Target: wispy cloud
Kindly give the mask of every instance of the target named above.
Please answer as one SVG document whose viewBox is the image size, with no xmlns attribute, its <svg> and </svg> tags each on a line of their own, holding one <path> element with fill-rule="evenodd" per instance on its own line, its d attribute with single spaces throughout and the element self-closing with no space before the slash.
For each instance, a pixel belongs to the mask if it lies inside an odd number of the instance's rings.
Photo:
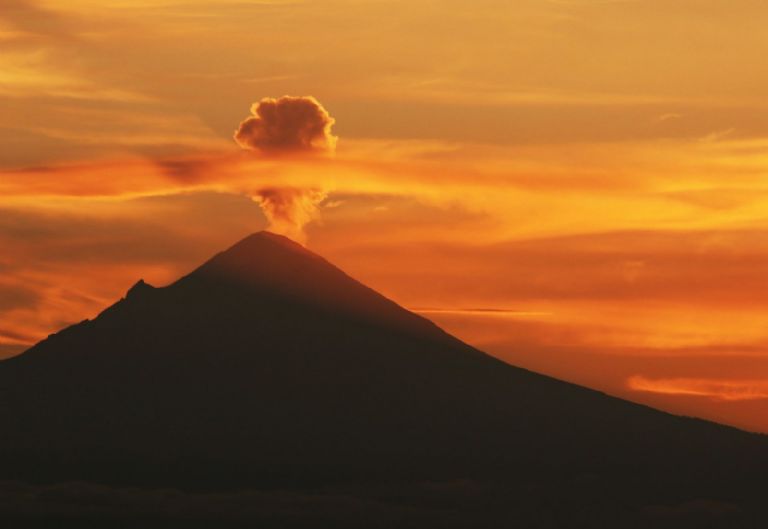
<svg viewBox="0 0 768 529">
<path fill-rule="evenodd" d="M 701 397 L 724 401 L 739 401 L 768 399 L 768 380 L 729 380 L 682 378 L 664 378 L 652 379 L 639 375 L 630 377 L 627 381 L 627 385 L 631 390 L 669 395 Z"/>
</svg>

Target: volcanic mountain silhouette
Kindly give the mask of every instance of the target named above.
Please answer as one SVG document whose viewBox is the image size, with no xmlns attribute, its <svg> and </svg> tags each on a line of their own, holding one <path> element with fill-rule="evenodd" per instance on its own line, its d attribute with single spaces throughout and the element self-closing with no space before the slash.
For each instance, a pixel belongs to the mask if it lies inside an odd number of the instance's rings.
<svg viewBox="0 0 768 529">
<path fill-rule="evenodd" d="M 265 231 L 250 236 L 168 287 L 155 288 L 140 280 L 122 299 L 96 317 L 56 333 L 19 356 L 0 362 L 0 478 L 38 484 L 76 481 L 148 488 L 173 487 L 190 491 L 254 489 L 368 491 L 380 501 L 384 486 L 388 503 L 401 493 L 394 484 L 469 483 L 458 499 L 402 499 L 409 508 L 449 509 L 457 526 L 477 527 L 524 519 L 527 527 L 635 527 L 633 520 L 651 516 L 654 526 L 684 527 L 691 508 L 708 523 L 722 514 L 730 527 L 748 527 L 762 517 L 768 449 L 766 437 L 694 419 L 677 417 L 508 365 L 471 347 L 344 274 L 322 258 L 283 237 Z"/>
</svg>

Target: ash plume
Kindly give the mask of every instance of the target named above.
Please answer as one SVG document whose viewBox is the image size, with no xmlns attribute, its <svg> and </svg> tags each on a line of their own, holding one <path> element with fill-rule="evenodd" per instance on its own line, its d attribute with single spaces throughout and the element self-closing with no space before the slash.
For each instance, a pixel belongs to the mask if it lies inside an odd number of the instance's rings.
<svg viewBox="0 0 768 529">
<path fill-rule="evenodd" d="M 330 131 L 335 121 L 326 110 L 313 96 L 284 96 L 279 98 L 265 98 L 251 106 L 252 115 L 241 122 L 234 135 L 235 141 L 243 148 L 257 151 L 265 155 L 310 154 L 326 154 L 334 152 L 337 139 Z"/>
<path fill-rule="evenodd" d="M 269 223 L 269 230 L 289 237 L 303 244 L 307 241 L 304 229 L 307 224 L 319 217 L 319 208 L 322 201 L 326 198 L 327 194 L 319 189 L 303 189 L 287 187 L 282 188 L 274 187 L 258 189 L 253 195 L 253 200 L 259 204 Z"/>
<path fill-rule="evenodd" d="M 252 115 L 241 122 L 234 135 L 235 141 L 243 148 L 264 157 L 304 157 L 314 155 L 333 154 L 337 139 L 330 130 L 335 121 L 321 104 L 312 96 L 283 96 L 278 98 L 264 98 L 250 107 Z M 253 200 L 260 205 L 269 223 L 270 230 L 287 236 L 303 244 L 306 240 L 305 225 L 319 217 L 319 207 L 327 194 L 319 188 L 300 188 L 285 186 L 264 187 L 251 194 Z"/>
</svg>

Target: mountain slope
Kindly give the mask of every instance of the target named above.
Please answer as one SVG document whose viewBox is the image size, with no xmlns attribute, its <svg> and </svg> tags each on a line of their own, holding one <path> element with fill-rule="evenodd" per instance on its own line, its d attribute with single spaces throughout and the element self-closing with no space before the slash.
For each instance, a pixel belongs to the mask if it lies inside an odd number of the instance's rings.
<svg viewBox="0 0 768 529">
<path fill-rule="evenodd" d="M 37 482 L 84 480 L 121 486 L 174 487 L 200 491 L 251 488 L 305 490 L 320 487 L 369 487 L 395 483 L 451 482 L 458 479 L 495 484 L 489 497 L 510 495 L 527 504 L 552 499 L 551 512 L 593 512 L 575 500 L 638 510 L 654 504 L 675 505 L 704 498 L 736 506 L 744 524 L 760 515 L 761 481 L 768 467 L 768 443 L 764 437 L 702 421 L 676 417 L 508 365 L 474 349 L 352 279 L 326 261 L 285 238 L 264 232 L 248 237 L 168 287 L 154 288 L 140 281 L 122 299 L 91 321 L 86 321 L 53 335 L 18 357 L 0 362 L 0 478 Z"/>
</svg>

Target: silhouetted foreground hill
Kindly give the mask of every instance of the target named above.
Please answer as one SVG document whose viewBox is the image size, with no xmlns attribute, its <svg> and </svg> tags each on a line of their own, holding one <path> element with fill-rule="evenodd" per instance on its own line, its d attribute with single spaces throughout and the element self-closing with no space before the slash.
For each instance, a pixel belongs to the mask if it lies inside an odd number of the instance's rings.
<svg viewBox="0 0 768 529">
<path fill-rule="evenodd" d="M 623 527 L 764 527 L 768 469 L 768 439 L 703 421 L 677 417 L 510 366 L 474 349 L 345 275 L 326 261 L 285 238 L 264 232 L 252 235 L 168 287 L 155 288 L 141 282 L 93 321 L 86 321 L 55 334 L 19 356 L 0 363 L 0 499 L 0 519 L 22 526 L 133 527 L 520 527 L 524 528 Z"/>
</svg>

